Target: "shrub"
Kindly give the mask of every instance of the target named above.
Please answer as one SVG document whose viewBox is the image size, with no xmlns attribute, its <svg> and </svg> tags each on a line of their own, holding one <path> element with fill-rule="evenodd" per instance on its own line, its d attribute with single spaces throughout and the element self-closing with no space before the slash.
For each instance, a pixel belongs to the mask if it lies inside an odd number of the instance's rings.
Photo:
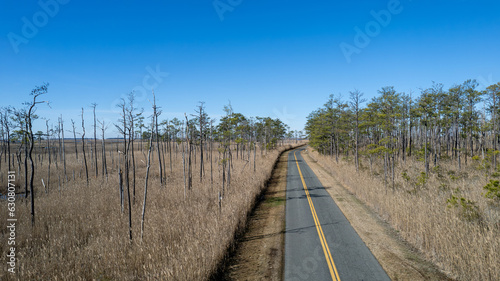
<svg viewBox="0 0 500 281">
<path fill-rule="evenodd" d="M 490 180 L 490 181 L 487 185 L 482 188 L 488 192 L 484 193 L 483 194 L 484 197 L 499 201 L 500 201 L 500 181 L 496 180 Z"/>
<path fill-rule="evenodd" d="M 450 189 L 451 188 L 447 185 L 449 184 L 444 183 L 441 183 L 439 187 L 439 190 L 442 191 L 446 191 Z"/>
<path fill-rule="evenodd" d="M 405 172 L 401 172 L 403 173 L 401 174 L 403 178 L 406 182 L 410 182 L 410 178 L 406 171 L 403 171 Z"/>
<path fill-rule="evenodd" d="M 421 172 L 415 184 L 417 187 L 421 187 L 425 186 L 426 183 L 429 177 L 428 176 L 425 172 Z"/>
<path fill-rule="evenodd" d="M 459 179 L 458 175 L 457 177 L 455 171 L 451 170 L 446 173 L 449 175 L 450 179 L 454 181 L 455 180 Z"/>
<path fill-rule="evenodd" d="M 448 199 L 447 200 L 447 207 L 450 208 L 458 208 L 460 209 L 459 213 L 461 218 L 467 221 L 472 222 L 477 221 L 481 221 L 481 215 L 478 207 L 475 202 L 467 199 L 463 197 L 458 197 L 452 194 L 450 198 Z"/>
</svg>

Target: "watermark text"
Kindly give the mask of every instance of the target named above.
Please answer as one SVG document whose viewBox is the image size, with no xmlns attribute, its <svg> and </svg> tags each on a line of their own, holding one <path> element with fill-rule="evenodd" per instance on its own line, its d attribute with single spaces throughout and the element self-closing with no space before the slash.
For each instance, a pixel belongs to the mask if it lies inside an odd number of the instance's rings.
<svg viewBox="0 0 500 281">
<path fill-rule="evenodd" d="M 14 171 L 8 171 L 8 179 L 7 202 L 8 200 L 7 208 L 8 213 L 7 224 L 8 234 L 7 245 L 8 243 L 7 259 L 8 271 L 11 273 L 15 273 L 16 267 L 16 225 L 17 221 L 16 214 L 16 207 L 15 180 L 16 180 Z"/>
<path fill-rule="evenodd" d="M 372 20 L 366 23 L 363 29 L 357 26 L 354 27 L 355 34 L 353 40 L 352 44 L 344 42 L 340 43 L 339 46 L 348 64 L 352 61 L 352 54 L 360 54 L 362 50 L 368 46 L 373 38 L 377 36 L 381 33 L 383 27 L 387 27 L 391 22 L 393 15 L 399 14 L 404 10 L 399 0 L 390 0 L 387 5 L 387 8 L 381 10 L 377 12 L 373 10 L 370 13 L 374 20 Z"/>
<path fill-rule="evenodd" d="M 66 5 L 71 0 L 39 0 L 38 3 L 40 9 L 32 15 L 31 19 L 22 16 L 21 20 L 23 23 L 19 35 L 18 33 L 10 32 L 6 35 L 15 53 L 18 54 L 19 52 L 19 46 L 22 44 L 28 44 L 30 39 L 34 38 L 38 33 L 40 28 L 45 27 L 48 23 L 50 18 L 54 17 L 59 13 L 60 9 L 60 5 Z"/>
</svg>

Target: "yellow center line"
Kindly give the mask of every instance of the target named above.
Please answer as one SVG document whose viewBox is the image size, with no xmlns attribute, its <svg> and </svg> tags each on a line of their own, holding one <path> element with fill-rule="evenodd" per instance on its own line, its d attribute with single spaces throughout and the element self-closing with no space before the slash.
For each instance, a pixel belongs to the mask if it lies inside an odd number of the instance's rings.
<svg viewBox="0 0 500 281">
<path fill-rule="evenodd" d="M 340 281 L 337 270 L 332 257 L 325 237 L 320 223 L 311 198 L 306 184 L 300 169 L 298 161 L 294 150 L 294 155 L 296 163 L 299 173 L 308 201 L 311 211 L 320 240 L 323 250 L 330 272 L 333 281 Z"/>
</svg>

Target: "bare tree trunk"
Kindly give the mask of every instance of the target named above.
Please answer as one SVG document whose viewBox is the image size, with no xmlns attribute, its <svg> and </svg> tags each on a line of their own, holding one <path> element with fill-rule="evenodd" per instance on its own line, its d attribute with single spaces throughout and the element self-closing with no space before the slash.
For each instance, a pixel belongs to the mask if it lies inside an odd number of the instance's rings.
<svg viewBox="0 0 500 281">
<path fill-rule="evenodd" d="M 106 181 L 108 180 L 108 176 L 106 159 L 105 140 L 105 129 L 106 131 L 105 121 L 101 121 L 103 122 L 100 122 L 101 126 L 102 136 L 102 173 L 103 177 L 106 176 Z"/>
<path fill-rule="evenodd" d="M 84 117 L 84 110 L 82 107 L 82 131 L 83 129 L 82 138 L 82 150 L 84 162 L 85 171 L 86 175 L 86 180 L 87 188 L 89 185 L 88 168 L 87 163 L 85 151 L 85 134 Z"/>
<path fill-rule="evenodd" d="M 75 122 L 71 119 L 73 131 L 74 138 L 74 142 L 75 150 L 76 160 L 78 160 L 78 155 L 77 142 L 76 135 L 75 126 Z"/>
<path fill-rule="evenodd" d="M 395 161 L 394 152 L 390 154 L 392 154 L 391 166 L 392 178 L 392 188 L 394 191 L 395 187 Z"/>
<path fill-rule="evenodd" d="M 64 129 L 62 116 L 61 114 L 60 120 L 60 124 L 62 136 L 62 150 L 63 162 L 63 166 L 64 174 L 63 183 L 68 181 L 66 169 L 66 165 L 65 150 L 64 132 Z"/>
<path fill-rule="evenodd" d="M 228 173 L 227 180 L 227 190 L 229 191 L 231 183 L 231 176 L 232 160 L 232 156 L 231 149 L 229 146 L 228 154 L 229 152 L 228 162 L 229 160 L 228 166 L 228 170 L 227 168 Z"/>
<path fill-rule="evenodd" d="M 24 127 L 25 127 L 23 134 L 24 140 L 23 139 L 24 151 L 24 169 L 25 189 L 25 198 L 27 198 L 29 193 L 28 188 L 28 152 L 28 137 L 29 139 L 28 132 L 28 126 L 27 122 L 24 123 L 26 123 Z"/>
<path fill-rule="evenodd" d="M 34 196 L 34 187 L 33 183 L 34 175 L 34 166 L 32 157 L 32 153 L 34 144 L 33 136 L 32 134 L 31 111 L 35 104 L 36 103 L 33 103 L 28 112 L 26 120 L 27 131 L 26 133 L 28 138 L 29 144 L 29 148 L 28 155 L 30 163 L 31 170 L 29 183 L 29 187 L 31 198 L 31 221 L 33 227 L 35 223 L 35 219 Z M 26 157 L 25 160 L 25 176 L 27 173 L 27 168 Z"/>
<path fill-rule="evenodd" d="M 155 125 L 156 129 L 155 129 L 157 152 L 158 155 L 159 169 L 160 182 L 163 187 L 163 171 L 161 157 L 159 144 L 159 140 L 158 123 L 158 116 L 156 116 L 155 119 Z M 156 114 L 159 115 L 158 111 Z"/>
<path fill-rule="evenodd" d="M 184 186 L 184 200 L 186 197 L 186 170 L 185 151 L 185 147 L 183 142 L 182 144 L 182 153 L 183 169 Z"/>
<path fill-rule="evenodd" d="M 213 189 L 213 145 L 212 130 L 213 126 L 211 123 L 210 132 L 210 142 L 209 146 L 210 154 L 210 167 L 211 185 L 211 189 Z"/>
<path fill-rule="evenodd" d="M 168 132 L 168 140 L 169 156 L 169 161 L 170 171 L 171 175 L 173 173 L 172 160 L 172 141 L 173 141 L 172 137 Z"/>
<path fill-rule="evenodd" d="M 4 161 L 5 163 L 7 159 L 6 150 L 6 146 L 5 144 L 6 142 L 4 138 L 5 133 L 4 130 L 3 118 L 3 114 L 0 110 L 0 133 L 2 148 L 1 146 L 0 161 L 0 169 L 1 171 L 2 157 L 4 157 L 5 161 Z M 3 183 L 4 179 L 3 174 L 0 175 L 0 179 Z"/>
<path fill-rule="evenodd" d="M 460 152 L 461 143 L 459 139 L 458 138 L 458 128 L 457 131 L 457 144 L 458 160 L 458 169 L 461 170 L 461 150 Z"/>
<path fill-rule="evenodd" d="M 222 159 L 222 188 L 221 195 L 219 196 L 220 198 L 225 196 L 225 190 L 226 174 L 226 170 L 225 168 L 227 164 L 226 153 L 226 147 L 224 147 L 224 149 Z"/>
<path fill-rule="evenodd" d="M 387 154 L 389 153 L 385 152 L 384 155 L 384 179 L 385 187 L 387 187 L 387 172 L 388 168 L 387 167 L 388 165 L 387 160 L 388 156 Z"/>
<path fill-rule="evenodd" d="M 93 109 L 94 133 L 94 150 L 93 148 L 94 153 L 95 171 L 95 175 L 96 179 L 98 176 L 98 172 L 97 155 L 97 148 L 96 143 L 97 145 L 97 140 L 96 127 L 97 129 L 96 120 L 96 108 L 97 104 L 95 103 L 92 104 Z"/>
<path fill-rule="evenodd" d="M 119 168 L 119 191 L 120 197 L 121 213 L 123 213 L 124 209 L 124 204 L 123 187 L 123 179 L 122 170 L 123 169 Z"/>
<path fill-rule="evenodd" d="M 255 137 L 254 150 L 254 174 L 256 171 L 256 154 L 257 144 L 257 140 Z"/>
<path fill-rule="evenodd" d="M 192 141 L 190 137 L 189 136 L 189 122 L 187 118 L 187 116 L 185 113 L 186 125 L 186 138 L 188 149 L 188 176 L 187 174 L 188 182 L 188 190 L 191 190 L 192 184 Z"/>
<path fill-rule="evenodd" d="M 425 172 L 428 177 L 429 174 L 429 163 L 428 159 L 427 144 L 427 133 L 428 135 L 427 122 L 425 125 L 425 137 L 424 142 L 425 142 L 424 146 L 425 164 Z"/>
<path fill-rule="evenodd" d="M 34 164 L 32 157 L 32 154 L 34 146 L 34 139 L 32 129 L 32 112 L 37 103 L 44 103 L 36 101 L 37 97 L 47 92 L 47 84 L 44 85 L 33 90 L 31 93 L 33 96 L 33 101 L 28 111 L 26 120 L 28 131 L 28 135 L 30 144 L 29 153 L 29 157 L 31 169 L 30 180 L 31 207 L 31 217 L 32 227 L 35 223 L 35 214 L 34 195 L 35 197 L 34 190 L 34 183 L 33 185 L 35 169 Z"/>
<path fill-rule="evenodd" d="M 132 225 L 131 206 L 131 202 L 130 185 L 129 170 L 130 168 L 128 155 L 130 147 L 130 142 L 127 143 L 126 136 L 126 128 L 127 130 L 126 126 L 124 131 L 125 147 L 126 145 L 124 162 L 125 168 L 125 178 L 127 189 L 128 208 L 129 226 L 129 239 L 131 242 L 133 238 L 132 233 Z"/>
<path fill-rule="evenodd" d="M 129 144 L 131 147 L 132 168 L 133 184 L 132 183 L 133 189 L 133 204 L 135 205 L 136 182 L 136 167 L 135 162 L 134 143 L 134 117 L 131 113 L 130 126 L 130 137 Z"/>
<path fill-rule="evenodd" d="M 339 138 L 337 134 L 335 144 L 335 154 L 336 162 L 338 165 L 339 148 L 338 150 L 339 142 Z"/>
<path fill-rule="evenodd" d="M 4 125 L 7 136 L 6 143 L 7 141 L 7 150 L 8 166 L 9 172 L 12 168 L 13 164 L 11 160 L 11 155 L 10 138 L 10 128 L 8 116 L 10 110 L 6 110 L 4 115 L 3 118 L 3 125 Z"/>
<path fill-rule="evenodd" d="M 198 119 L 200 135 L 200 181 L 201 183 L 204 172 L 204 154 L 203 156 L 204 150 L 204 146 L 203 148 L 204 142 L 204 137 L 206 133 L 204 130 L 206 122 L 206 114 L 204 110 L 204 102 L 200 102 L 197 113 L 198 113 Z"/>
<path fill-rule="evenodd" d="M 493 124 L 492 128 L 493 136 L 493 152 L 492 156 L 493 160 L 493 170 L 496 171 L 497 165 L 497 153 L 496 155 L 497 147 L 497 137 L 496 118 L 496 110 L 497 106 L 496 101 L 497 101 L 497 97 L 493 96 L 493 106 L 494 110 L 492 110 L 492 120 Z"/>
<path fill-rule="evenodd" d="M 48 164 L 47 181 L 46 188 L 46 192 L 47 194 L 50 188 L 50 175 L 51 161 L 50 144 L 50 138 L 48 122 L 50 120 L 46 120 L 47 138 L 47 144 L 48 160 Z"/>
<path fill-rule="evenodd" d="M 149 143 L 147 162 L 147 166 L 145 182 L 144 197 L 142 213 L 141 226 L 141 241 L 143 240 L 144 230 L 144 223 L 146 207 L 148 183 L 150 166 L 151 150 L 153 135 L 155 121 L 156 113 L 156 106 L 155 99 L 152 100 L 154 100 L 153 107 L 154 112 L 153 117 L 152 124 L 150 132 L 151 132 Z M 154 98 L 154 93 L 153 96 Z"/>
<path fill-rule="evenodd" d="M 57 148 L 59 157 L 59 159 L 62 159 L 62 149 L 61 132 L 61 125 L 59 121 L 58 123 L 58 127 L 57 131 L 58 135 L 58 142 L 59 144 Z"/>
<path fill-rule="evenodd" d="M 162 161 L 163 167 L 163 172 L 165 180 L 165 187 L 167 182 L 167 180 L 166 182 L 167 176 L 167 170 L 166 165 L 165 154 L 167 149 L 164 137 L 162 135 L 161 146 Z"/>
<path fill-rule="evenodd" d="M 193 151 L 192 146 L 191 139 L 189 139 L 188 144 L 188 189 L 191 190 L 192 186 L 192 157 Z"/>
</svg>

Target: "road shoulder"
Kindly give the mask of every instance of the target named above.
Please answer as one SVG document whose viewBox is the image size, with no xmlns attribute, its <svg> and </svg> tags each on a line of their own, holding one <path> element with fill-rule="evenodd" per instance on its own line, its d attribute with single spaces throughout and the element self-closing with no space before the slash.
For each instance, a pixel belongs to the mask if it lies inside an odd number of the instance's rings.
<svg viewBox="0 0 500 281">
<path fill-rule="evenodd" d="M 317 177 L 349 221 L 355 230 L 382 266 L 392 280 L 451 280 L 434 265 L 424 259 L 422 255 L 402 240 L 394 229 L 392 228 L 352 194 L 339 182 L 311 157 L 305 149 L 302 154 L 305 161 L 314 171 Z"/>
<path fill-rule="evenodd" d="M 284 152 L 280 157 L 273 172 L 266 191 L 261 199 L 258 203 L 249 219 L 247 229 L 244 235 L 238 242 L 238 246 L 234 254 L 224 277 L 225 280 L 282 280 L 285 216 L 286 181 L 288 161 L 288 152 Z"/>
</svg>

